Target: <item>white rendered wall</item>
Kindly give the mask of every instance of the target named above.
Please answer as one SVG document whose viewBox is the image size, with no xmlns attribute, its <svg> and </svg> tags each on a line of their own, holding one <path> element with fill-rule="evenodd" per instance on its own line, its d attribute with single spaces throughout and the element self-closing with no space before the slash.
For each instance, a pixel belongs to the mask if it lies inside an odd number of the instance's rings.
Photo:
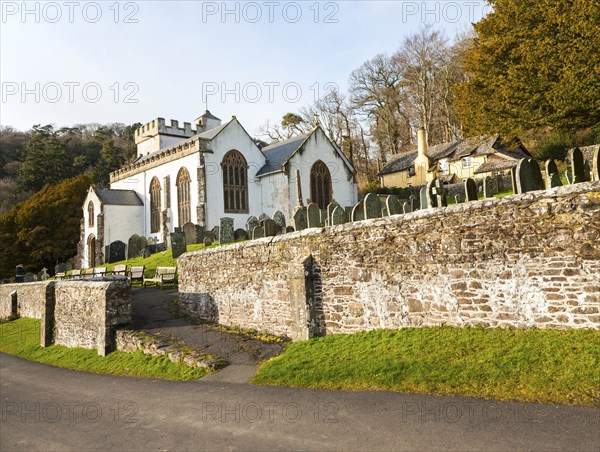
<svg viewBox="0 0 600 452">
<path fill-rule="evenodd" d="M 218 225 L 221 217 L 230 217 L 234 219 L 234 228 L 244 228 L 248 217 L 252 215 L 258 216 L 263 212 L 262 197 L 260 181 L 256 179 L 256 174 L 264 165 L 266 160 L 264 156 L 238 122 L 234 120 L 209 143 L 209 149 L 214 152 L 205 154 L 207 188 L 206 193 L 207 198 L 206 219 L 206 225 L 208 229 Z M 221 164 L 226 153 L 234 149 L 238 151 L 246 158 L 248 166 L 248 197 L 249 213 L 237 214 L 224 212 L 223 183 Z"/>
<path fill-rule="evenodd" d="M 286 216 L 286 224 L 289 225 L 296 198 L 295 174 L 291 175 L 290 179 L 295 183 L 288 183 L 288 176 L 282 172 L 279 172 L 267 175 L 260 178 L 263 208 L 263 212 L 271 217 L 278 209 Z M 294 205 L 290 205 L 290 199 L 294 199 Z"/>
<path fill-rule="evenodd" d="M 104 247 L 108 246 L 109 244 L 118 240 L 123 242 L 127 245 L 130 237 L 135 234 L 140 235 L 140 231 L 143 227 L 143 206 L 104 205 Z M 109 256 L 104 256 L 105 260 Z"/>
</svg>

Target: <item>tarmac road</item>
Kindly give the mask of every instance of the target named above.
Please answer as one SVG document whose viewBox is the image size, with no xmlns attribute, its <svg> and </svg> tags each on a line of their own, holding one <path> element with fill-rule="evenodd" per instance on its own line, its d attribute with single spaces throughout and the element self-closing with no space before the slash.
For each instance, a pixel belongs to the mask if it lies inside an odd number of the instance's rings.
<svg viewBox="0 0 600 452">
<path fill-rule="evenodd" d="M 600 447 L 600 409 L 486 401 L 460 397 L 442 397 L 381 392 L 353 392 L 253 386 L 248 384 L 227 382 L 227 376 L 189 382 L 174 382 L 93 375 L 55 368 L 0 353 L 0 392 L 1 404 L 0 447 L 1 451 L 18 450 L 296 450 L 576 450 L 598 451 Z"/>
</svg>

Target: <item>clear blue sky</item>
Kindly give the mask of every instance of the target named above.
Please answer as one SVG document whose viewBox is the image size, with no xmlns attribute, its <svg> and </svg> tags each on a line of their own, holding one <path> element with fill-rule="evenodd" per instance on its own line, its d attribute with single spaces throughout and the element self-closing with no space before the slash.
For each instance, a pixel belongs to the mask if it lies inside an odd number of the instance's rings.
<svg viewBox="0 0 600 452">
<path fill-rule="evenodd" d="M 191 122 L 204 111 L 206 101 L 211 112 L 225 121 L 235 114 L 252 134 L 267 120 L 279 121 L 283 114 L 309 104 L 335 83 L 345 92 L 350 72 L 378 53 L 393 53 L 404 38 L 428 22 L 444 31 L 449 38 L 481 18 L 489 8 L 484 1 L 469 1 L 375 1 L 289 2 L 285 1 L 231 2 L 172 1 L 100 2 L 41 2 L 1 1 L 2 15 L 0 26 L 0 77 L 2 88 L 0 124 L 27 131 L 33 124 L 52 123 L 60 127 L 80 123 L 147 122 L 157 117 Z"/>
</svg>

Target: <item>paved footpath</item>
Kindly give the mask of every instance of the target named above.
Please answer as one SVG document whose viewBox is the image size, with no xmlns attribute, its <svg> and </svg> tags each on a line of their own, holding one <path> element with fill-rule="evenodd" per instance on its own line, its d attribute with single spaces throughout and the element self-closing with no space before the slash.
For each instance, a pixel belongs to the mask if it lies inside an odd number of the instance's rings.
<svg viewBox="0 0 600 452">
<path fill-rule="evenodd" d="M 93 375 L 55 368 L 0 353 L 0 450 L 298 450 L 533 450 L 598 451 L 600 447 L 600 409 L 496 402 L 457 397 L 442 397 L 381 392 L 356 392 L 267 387 L 211 380 L 176 382 Z"/>
</svg>

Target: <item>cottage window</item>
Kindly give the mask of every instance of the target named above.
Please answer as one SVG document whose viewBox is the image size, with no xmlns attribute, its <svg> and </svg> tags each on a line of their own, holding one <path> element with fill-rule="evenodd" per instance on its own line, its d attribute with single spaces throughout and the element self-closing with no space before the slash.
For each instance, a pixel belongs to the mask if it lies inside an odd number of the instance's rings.
<svg viewBox="0 0 600 452">
<path fill-rule="evenodd" d="M 312 167 L 310 175 L 311 201 L 319 206 L 320 209 L 325 209 L 331 201 L 332 195 L 331 176 L 328 167 L 321 161 L 317 161 Z"/>
<path fill-rule="evenodd" d="M 93 227 L 94 225 L 94 207 L 93 202 L 90 201 L 88 205 L 88 225 L 89 227 Z"/>
<path fill-rule="evenodd" d="M 150 199 L 151 221 L 151 233 L 160 232 L 161 216 L 161 190 L 160 183 L 157 177 L 153 177 L 153 178 L 150 184 Z"/>
<path fill-rule="evenodd" d="M 178 173 L 176 183 L 177 187 L 178 207 L 178 212 L 179 226 L 181 227 L 186 223 L 191 222 L 191 212 L 190 189 L 191 178 L 189 173 L 185 167 L 182 167 Z"/>
<path fill-rule="evenodd" d="M 472 165 L 472 160 L 470 157 L 466 157 L 462 159 L 462 164 L 463 168 L 470 168 Z"/>
<path fill-rule="evenodd" d="M 414 166 L 412 166 L 408 168 L 408 176 L 411 177 L 415 176 L 416 172 L 416 171 Z"/>
<path fill-rule="evenodd" d="M 222 163 L 223 184 L 224 206 L 225 213 L 248 213 L 248 181 L 247 174 L 248 166 L 246 161 L 242 154 L 236 150 L 230 150 L 224 157 Z"/>
</svg>

